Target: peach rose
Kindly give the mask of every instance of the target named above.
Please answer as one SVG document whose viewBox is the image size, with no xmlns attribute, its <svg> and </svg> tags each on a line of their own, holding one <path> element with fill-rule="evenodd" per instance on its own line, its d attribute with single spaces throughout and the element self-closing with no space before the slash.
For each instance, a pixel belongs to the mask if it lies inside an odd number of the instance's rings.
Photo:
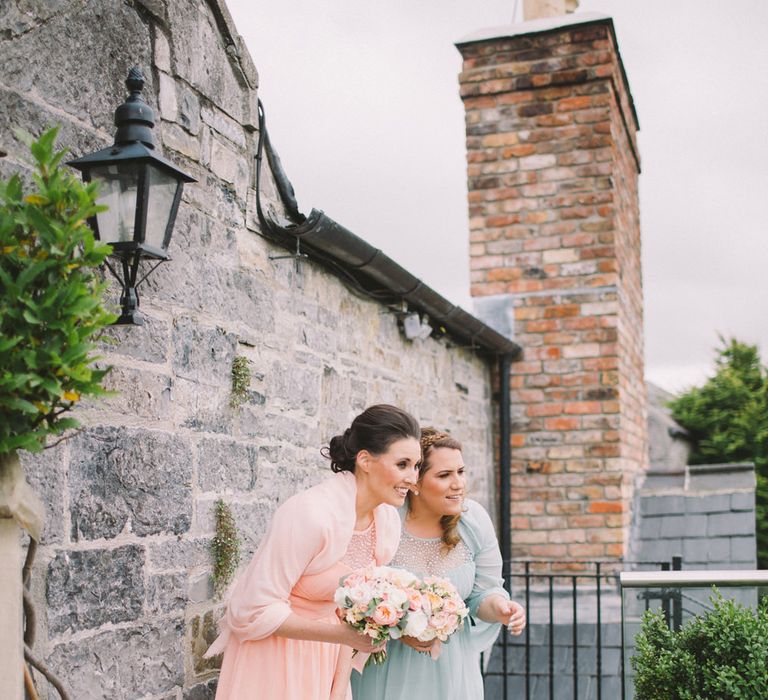
<svg viewBox="0 0 768 700">
<path fill-rule="evenodd" d="M 412 611 L 420 610 L 422 606 L 422 597 L 419 591 L 410 588 L 407 592 L 407 596 L 409 603 L 409 609 Z"/>
<path fill-rule="evenodd" d="M 386 627 L 393 626 L 399 619 L 398 612 L 395 606 L 386 602 L 381 602 L 375 609 L 371 618 L 378 624 Z"/>
</svg>

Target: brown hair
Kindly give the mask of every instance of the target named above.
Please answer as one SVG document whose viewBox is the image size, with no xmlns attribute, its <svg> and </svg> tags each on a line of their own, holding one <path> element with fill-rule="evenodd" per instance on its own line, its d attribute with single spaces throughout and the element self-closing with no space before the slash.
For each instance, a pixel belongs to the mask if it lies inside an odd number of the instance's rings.
<svg viewBox="0 0 768 700">
<path fill-rule="evenodd" d="M 419 471 L 419 482 L 430 467 L 430 456 L 435 449 L 446 448 L 462 451 L 462 444 L 448 433 L 440 431 L 432 427 L 423 427 L 421 431 L 421 443 L 422 459 Z M 462 515 L 445 515 L 441 517 L 440 522 L 443 531 L 442 538 L 443 546 L 446 553 L 452 550 L 459 543 L 458 524 Z"/>
<path fill-rule="evenodd" d="M 350 427 L 341 435 L 334 436 L 330 441 L 329 446 L 322 449 L 321 453 L 331 461 L 331 469 L 335 472 L 347 471 L 354 472 L 357 454 L 362 450 L 366 450 L 375 455 L 384 454 L 392 443 L 400 439 L 411 437 L 419 441 L 421 428 L 415 418 L 402 409 L 386 404 L 377 404 L 369 407 L 354 419 Z"/>
</svg>

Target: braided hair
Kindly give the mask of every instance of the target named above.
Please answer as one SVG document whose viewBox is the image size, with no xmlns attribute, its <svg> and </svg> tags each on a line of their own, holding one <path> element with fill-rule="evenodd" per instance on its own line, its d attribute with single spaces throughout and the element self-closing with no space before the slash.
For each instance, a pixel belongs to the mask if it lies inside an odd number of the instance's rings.
<svg viewBox="0 0 768 700">
<path fill-rule="evenodd" d="M 440 431 L 432 427 L 424 427 L 421 431 L 421 442 L 422 459 L 419 471 L 419 482 L 431 466 L 430 457 L 434 450 L 444 448 L 462 451 L 462 444 L 447 432 Z M 449 552 L 459 543 L 458 523 L 462 517 L 458 515 L 445 515 L 441 517 L 440 522 L 443 533 L 441 537 L 445 554 Z"/>
</svg>

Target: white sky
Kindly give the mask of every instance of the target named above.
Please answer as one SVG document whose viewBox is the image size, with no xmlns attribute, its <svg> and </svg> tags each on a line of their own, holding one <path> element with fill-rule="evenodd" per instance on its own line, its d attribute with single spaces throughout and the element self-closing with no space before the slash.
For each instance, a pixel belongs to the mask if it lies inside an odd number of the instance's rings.
<svg viewBox="0 0 768 700">
<path fill-rule="evenodd" d="M 469 291 L 464 115 L 456 78 L 462 63 L 453 42 L 478 29 L 512 22 L 514 0 L 226 0 L 257 67 L 271 139 L 296 190 L 301 211 L 318 208 L 376 246 L 448 298 L 472 311 Z M 646 376 L 672 391 L 702 381 L 711 366 L 719 333 L 760 344 L 764 361 L 768 361 L 768 239 L 765 220 L 768 197 L 768 2 L 764 0 L 581 0 L 579 11 L 600 11 L 612 16 L 641 126 L 641 211 L 645 296 Z"/>
</svg>

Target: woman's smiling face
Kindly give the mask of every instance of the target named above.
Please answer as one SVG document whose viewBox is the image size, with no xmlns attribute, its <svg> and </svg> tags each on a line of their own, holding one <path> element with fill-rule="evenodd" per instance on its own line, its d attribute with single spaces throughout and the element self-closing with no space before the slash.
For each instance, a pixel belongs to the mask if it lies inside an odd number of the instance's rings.
<svg viewBox="0 0 768 700">
<path fill-rule="evenodd" d="M 461 514 L 466 487 L 465 467 L 461 450 L 445 447 L 439 447 L 429 450 L 427 461 L 427 467 L 418 484 L 418 501 L 421 508 L 440 516 Z"/>
<path fill-rule="evenodd" d="M 394 441 L 383 454 L 373 454 L 363 451 L 357 457 L 365 460 L 365 470 L 368 475 L 369 486 L 381 503 L 386 503 L 397 507 L 402 506 L 409 491 L 416 483 L 421 457 L 420 442 L 414 438 L 410 437 Z"/>
</svg>

